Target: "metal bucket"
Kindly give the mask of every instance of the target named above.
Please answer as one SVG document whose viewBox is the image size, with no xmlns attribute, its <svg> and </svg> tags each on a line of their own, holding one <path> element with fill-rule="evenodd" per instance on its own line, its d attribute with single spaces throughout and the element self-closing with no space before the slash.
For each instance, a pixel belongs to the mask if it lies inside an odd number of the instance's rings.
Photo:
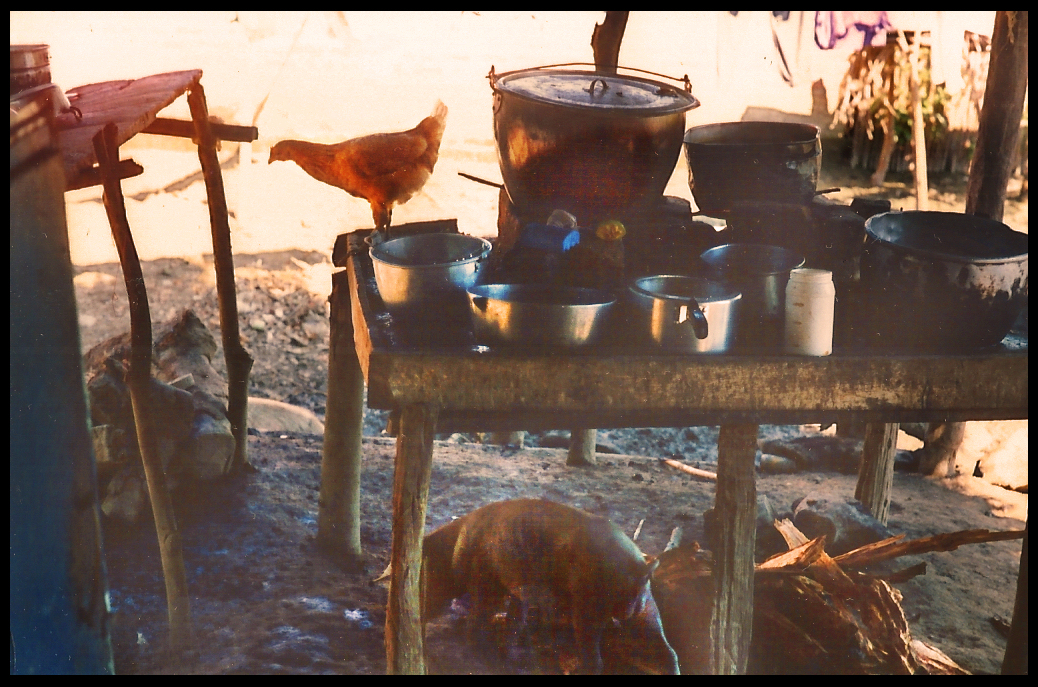
<svg viewBox="0 0 1038 687">
<path fill-rule="evenodd" d="M 49 46 L 45 44 L 36 44 L 32 45 L 10 45 L 10 94 L 14 95 L 22 92 L 51 82 L 51 75 L 49 67 Z"/>
<path fill-rule="evenodd" d="M 785 290 L 792 269 L 801 267 L 806 263 L 803 256 L 782 247 L 757 244 L 727 244 L 709 249 L 700 255 L 708 277 L 742 293 L 740 320 L 736 335 L 737 344 L 744 346 L 780 349 L 782 345 L 785 307 Z"/>
<path fill-rule="evenodd" d="M 431 303 L 439 303 L 454 297 L 464 303 L 466 289 L 477 283 L 482 266 L 491 249 L 491 244 L 486 239 L 458 234 L 438 233 L 410 236 L 389 240 L 372 248 L 370 252 L 378 290 L 387 308 L 391 310 L 422 306 Z"/>
</svg>

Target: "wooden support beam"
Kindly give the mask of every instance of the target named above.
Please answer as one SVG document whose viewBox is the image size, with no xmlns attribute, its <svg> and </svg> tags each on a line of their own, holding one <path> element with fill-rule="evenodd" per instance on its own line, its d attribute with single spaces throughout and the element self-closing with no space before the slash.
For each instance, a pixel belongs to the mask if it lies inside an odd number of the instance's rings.
<svg viewBox="0 0 1038 687">
<path fill-rule="evenodd" d="M 898 423 L 869 423 L 866 428 L 862 459 L 860 464 L 855 496 L 875 518 L 885 525 L 887 521 L 893 480 L 894 459 L 896 451 L 896 443 L 899 427 Z"/>
<path fill-rule="evenodd" d="M 597 430 L 593 428 L 589 429 L 576 428 L 571 430 L 571 441 L 568 453 L 567 461 L 567 465 L 572 466 L 588 466 L 598 464 L 595 455 L 595 451 L 597 436 Z"/>
<path fill-rule="evenodd" d="M 156 117 L 154 121 L 141 132 L 149 134 L 195 139 L 195 122 L 168 118 Z M 209 125 L 215 139 L 239 142 L 251 142 L 258 140 L 258 128 L 253 126 L 245 126 L 224 124 L 210 120 Z"/>
<path fill-rule="evenodd" d="M 711 621 L 711 673 L 724 675 L 745 674 L 752 635 L 755 536 L 756 526 L 755 462 L 758 428 L 756 424 L 721 425 L 718 442 L 718 466 L 715 508 L 718 531 L 714 563 L 715 598 Z"/>
<path fill-rule="evenodd" d="M 189 648 L 193 644 L 189 600 L 181 541 L 167 484 L 156 444 L 155 414 L 150 403 L 152 336 L 149 305 L 142 271 L 126 215 L 124 200 L 119 181 L 113 173 L 118 154 L 116 125 L 108 124 L 92 139 L 103 181 L 104 190 L 102 198 L 119 255 L 129 302 L 131 345 L 127 384 L 129 388 L 138 441 L 157 533 L 166 590 L 171 649 L 178 652 Z"/>
<path fill-rule="evenodd" d="M 210 127 L 207 107 L 203 87 L 196 81 L 188 90 L 188 101 L 194 124 L 199 158 L 207 191 L 220 315 L 220 324 L 228 376 L 228 416 L 236 442 L 236 448 L 230 474 L 238 473 L 247 462 L 247 412 L 248 382 L 253 360 L 241 344 L 238 322 L 233 258 L 227 207 L 221 170 L 216 150 L 216 142 Z"/>
<path fill-rule="evenodd" d="M 362 548 L 360 536 L 360 485 L 364 381 L 355 348 L 348 272 L 340 271 L 332 276 L 331 317 L 331 338 L 329 348 L 329 372 L 319 501 L 317 542 L 319 547 L 345 561 L 346 568 L 356 570 L 363 567 Z"/>
<path fill-rule="evenodd" d="M 81 171 L 73 178 L 67 181 L 65 191 L 71 191 L 103 184 L 100 168 L 94 166 Z M 135 177 L 143 174 L 144 170 L 142 166 L 132 159 L 118 161 L 112 170 L 113 176 L 119 180 Z"/>
<path fill-rule="evenodd" d="M 386 618 L 385 637 L 387 657 L 387 674 L 425 674 L 423 630 L 421 619 L 421 598 L 420 589 L 422 550 L 437 412 L 433 407 L 417 404 L 405 406 L 401 411 L 400 433 L 397 439 L 394 482 L 390 586 Z"/>
<path fill-rule="evenodd" d="M 625 30 L 629 15 L 629 11 L 607 11 L 605 19 L 602 24 L 596 24 L 593 33 L 591 41 L 596 69 L 613 74 L 617 72 L 619 50 Z"/>
<path fill-rule="evenodd" d="M 983 107 L 980 117 L 975 150 L 967 189 L 966 212 L 1001 221 L 1003 217 L 1007 186 L 1012 173 L 1015 152 L 1017 148 L 1028 76 L 1028 11 L 997 11 L 992 38 L 991 54 Z"/>
</svg>

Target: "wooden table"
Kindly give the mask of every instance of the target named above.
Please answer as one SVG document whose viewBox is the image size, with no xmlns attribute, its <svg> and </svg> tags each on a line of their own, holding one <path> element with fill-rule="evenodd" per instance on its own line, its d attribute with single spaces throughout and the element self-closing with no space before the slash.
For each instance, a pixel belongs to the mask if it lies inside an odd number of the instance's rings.
<svg viewBox="0 0 1038 687">
<path fill-rule="evenodd" d="M 359 555 L 359 456 L 363 387 L 366 379 L 368 406 L 400 411 L 394 484 L 392 561 L 386 629 L 387 667 L 390 673 L 424 672 L 419 603 L 419 577 L 434 433 L 438 431 L 523 430 L 558 428 L 720 425 L 717 492 L 720 540 L 714 555 L 718 594 L 712 619 L 713 669 L 724 674 L 744 671 L 751 632 L 753 559 L 756 507 L 754 463 L 758 425 L 857 420 L 871 423 L 859 486 L 881 492 L 892 478 L 893 449 L 890 435 L 899 422 L 1014 419 L 1027 417 L 1027 339 L 1008 337 L 996 351 L 974 355 L 896 355 L 836 350 L 830 357 L 659 355 L 623 345 L 571 352 L 508 351 L 477 346 L 463 324 L 455 330 L 425 335 L 409 331 L 384 311 L 361 231 L 339 237 L 334 262 L 347 268 L 336 276 L 332 306 L 332 336 L 321 503 L 320 537 L 354 540 L 353 553 Z"/>
<path fill-rule="evenodd" d="M 201 83 L 202 71 L 195 69 L 151 75 L 136 79 L 103 82 L 74 87 L 66 93 L 72 106 L 80 112 L 80 118 L 67 111 L 56 118 L 57 135 L 68 191 L 100 184 L 105 173 L 99 167 L 93 140 L 105 126 L 114 126 L 114 142 L 117 147 L 140 133 L 194 138 L 198 146 L 200 164 L 206 185 L 213 240 L 222 336 L 229 377 L 228 414 L 236 440 L 235 467 L 245 462 L 247 442 L 247 381 L 252 359 L 241 345 L 239 337 L 229 225 L 221 172 L 215 146 L 217 139 L 246 142 L 258 139 L 257 128 L 221 124 L 209 121 L 208 108 Z M 187 92 L 192 122 L 157 117 L 158 113 Z M 116 162 L 107 174 L 117 181 L 142 174 L 144 169 L 131 159 Z"/>
</svg>

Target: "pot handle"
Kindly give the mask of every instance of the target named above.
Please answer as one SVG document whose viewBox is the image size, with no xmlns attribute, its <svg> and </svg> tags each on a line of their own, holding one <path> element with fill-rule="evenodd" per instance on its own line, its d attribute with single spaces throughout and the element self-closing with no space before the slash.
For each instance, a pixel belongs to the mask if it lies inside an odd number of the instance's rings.
<svg viewBox="0 0 1038 687">
<path fill-rule="evenodd" d="M 696 338 L 701 340 L 707 338 L 709 331 L 707 318 L 695 298 L 690 296 L 685 303 L 678 307 L 678 314 L 676 322 L 679 324 L 686 322 L 691 318 L 691 325 Z"/>
<path fill-rule="evenodd" d="M 691 83 L 687 74 L 680 78 L 670 76 L 642 69 L 619 66 L 616 69 L 622 69 L 644 73 L 682 83 L 686 92 L 691 93 Z M 589 66 L 597 68 L 594 63 L 577 62 L 539 66 L 530 69 L 548 69 L 557 67 L 580 66 Z M 496 74 L 493 64 L 487 77 L 490 81 L 491 88 L 495 90 L 496 82 L 500 76 L 504 76 L 514 72 L 509 72 L 499 75 Z M 529 71 L 525 69 L 515 71 Z"/>
</svg>

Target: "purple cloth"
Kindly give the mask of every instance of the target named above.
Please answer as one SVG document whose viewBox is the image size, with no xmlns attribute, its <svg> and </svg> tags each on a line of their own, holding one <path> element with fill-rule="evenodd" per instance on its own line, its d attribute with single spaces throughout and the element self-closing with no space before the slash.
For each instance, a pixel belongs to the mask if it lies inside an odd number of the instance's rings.
<svg viewBox="0 0 1038 687">
<path fill-rule="evenodd" d="M 886 30 L 894 28 L 889 19 L 886 11 L 817 11 L 815 22 L 815 41 L 819 48 L 826 50 L 834 49 L 838 46 L 842 49 L 856 51 L 866 46 L 886 44 Z"/>
</svg>

